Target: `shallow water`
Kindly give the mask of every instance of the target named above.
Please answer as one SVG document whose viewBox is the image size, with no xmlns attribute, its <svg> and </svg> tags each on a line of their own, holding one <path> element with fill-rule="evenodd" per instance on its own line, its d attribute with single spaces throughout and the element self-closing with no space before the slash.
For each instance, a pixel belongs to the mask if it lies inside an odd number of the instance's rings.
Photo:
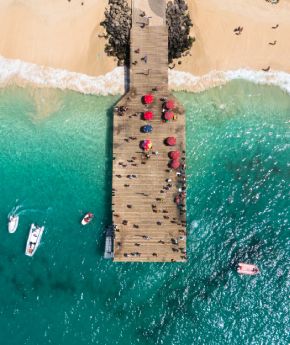
<svg viewBox="0 0 290 345">
<path fill-rule="evenodd" d="M 287 274 L 289 245 L 289 130 L 290 96 L 277 89 L 238 81 L 200 94 L 176 94 L 185 106 L 187 119 L 188 213 L 188 264 L 116 264 L 103 259 L 104 228 L 110 221 L 112 108 L 118 97 L 87 96 L 71 92 L 11 88 L 0 90 L 0 279 L 0 345 L 39 344 L 118 344 L 122 345 L 149 344 L 289 344 L 289 318 L 287 313 L 289 289 Z M 30 222 L 44 223 L 46 228 L 41 245 L 32 259 L 23 255 Z M 261 275 L 253 277 L 239 276 L 235 271 L 235 265 L 240 261 L 256 263 L 262 271 Z M 6 216 L 15 209 L 20 216 L 19 228 L 13 236 L 7 233 Z M 90 226 L 82 229 L 78 222 L 87 210 L 93 211 L 97 217 Z"/>
</svg>

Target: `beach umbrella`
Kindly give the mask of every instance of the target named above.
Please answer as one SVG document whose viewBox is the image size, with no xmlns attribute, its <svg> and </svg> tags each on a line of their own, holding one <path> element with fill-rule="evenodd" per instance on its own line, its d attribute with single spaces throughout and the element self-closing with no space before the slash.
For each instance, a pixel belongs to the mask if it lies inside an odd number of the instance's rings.
<svg viewBox="0 0 290 345">
<path fill-rule="evenodd" d="M 170 162 L 170 166 L 171 168 L 176 170 L 177 169 L 180 167 L 180 163 L 179 160 L 173 160 Z"/>
<path fill-rule="evenodd" d="M 151 94 L 147 94 L 143 96 L 143 101 L 145 104 L 149 104 L 153 103 L 154 99 L 154 96 Z"/>
<path fill-rule="evenodd" d="M 165 112 L 164 116 L 165 120 L 171 120 L 175 117 L 174 116 L 173 112 L 172 112 L 169 111 Z"/>
<path fill-rule="evenodd" d="M 152 120 L 154 116 L 154 114 L 150 111 L 148 111 L 144 113 L 143 116 L 144 120 Z"/>
<path fill-rule="evenodd" d="M 169 153 L 169 157 L 173 160 L 178 160 L 180 157 L 180 151 L 172 151 Z"/>
<path fill-rule="evenodd" d="M 142 142 L 142 146 L 143 150 L 148 151 L 152 148 L 152 141 L 149 139 L 147 139 Z"/>
<path fill-rule="evenodd" d="M 175 104 L 173 100 L 169 100 L 165 103 L 165 107 L 170 110 L 171 109 L 175 108 Z"/>
<path fill-rule="evenodd" d="M 172 146 L 176 145 L 176 138 L 174 137 L 168 137 L 166 140 L 166 144 L 170 146 Z"/>
<path fill-rule="evenodd" d="M 151 125 L 146 125 L 142 127 L 142 131 L 143 133 L 147 133 L 152 132 L 153 128 Z"/>
</svg>

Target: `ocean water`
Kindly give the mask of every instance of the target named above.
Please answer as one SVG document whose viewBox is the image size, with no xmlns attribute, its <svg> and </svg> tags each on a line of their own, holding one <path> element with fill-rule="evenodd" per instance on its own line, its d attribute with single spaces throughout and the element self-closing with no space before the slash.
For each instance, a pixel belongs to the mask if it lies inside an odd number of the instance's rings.
<svg viewBox="0 0 290 345">
<path fill-rule="evenodd" d="M 272 344 L 289 344 L 289 206 L 289 130 L 290 96 L 276 87 L 258 86 L 247 82 L 235 81 L 223 86 L 199 94 L 177 93 L 186 108 L 187 124 L 188 224 L 188 262 L 184 264 L 118 264 L 102 259 L 105 227 L 110 221 L 112 116 L 112 108 L 119 97 L 88 96 L 68 91 L 9 87 L 0 91 L 0 323 L 0 344 L 4 345 L 87 344 L 117 345 Z M 45 224 L 45 230 L 40 247 L 32 259 L 23 255 L 30 222 Z M 263 273 L 254 277 L 238 275 L 235 270 L 237 262 L 256 263 Z M 20 216 L 19 228 L 15 234 L 7 234 L 7 214 L 16 211 Z M 92 224 L 83 229 L 78 222 L 86 211 L 93 211 L 96 216 Z"/>
</svg>

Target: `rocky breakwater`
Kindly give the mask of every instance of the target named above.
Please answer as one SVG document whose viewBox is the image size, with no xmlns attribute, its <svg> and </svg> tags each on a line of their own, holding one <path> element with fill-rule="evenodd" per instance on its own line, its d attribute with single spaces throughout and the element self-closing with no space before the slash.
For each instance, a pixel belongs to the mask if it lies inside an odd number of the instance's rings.
<svg viewBox="0 0 290 345">
<path fill-rule="evenodd" d="M 175 0 L 173 1 L 169 1 L 167 5 L 166 15 L 166 19 L 169 30 L 169 37 L 168 48 L 169 46 L 168 55 L 168 62 L 172 63 L 174 59 L 178 59 L 188 54 L 195 40 L 196 39 L 190 36 L 190 30 L 193 25 L 188 11 L 188 7 L 185 0 Z"/>
<path fill-rule="evenodd" d="M 109 40 L 105 46 L 105 51 L 108 56 L 115 56 L 118 60 L 118 66 L 125 65 L 129 66 L 130 56 L 130 32 L 132 19 L 131 16 L 131 10 L 126 0 L 109 0 L 109 8 L 105 12 L 105 20 L 99 24 L 104 27 L 106 31 L 107 35 L 105 37 Z"/>
<path fill-rule="evenodd" d="M 106 31 L 106 35 L 102 36 L 109 40 L 105 46 L 105 51 L 108 56 L 113 56 L 117 58 L 119 66 L 124 65 L 130 66 L 130 31 L 132 22 L 131 9 L 126 0 L 109 0 L 109 8 L 106 9 L 105 14 L 105 20 L 100 23 Z M 168 58 L 168 62 L 172 63 L 174 59 L 178 59 L 188 54 L 195 39 L 190 36 L 190 30 L 193 25 L 188 11 L 188 7 L 185 0 L 168 1 L 166 12 L 166 19 L 169 30 L 169 40 L 168 45 L 169 49 Z"/>
</svg>

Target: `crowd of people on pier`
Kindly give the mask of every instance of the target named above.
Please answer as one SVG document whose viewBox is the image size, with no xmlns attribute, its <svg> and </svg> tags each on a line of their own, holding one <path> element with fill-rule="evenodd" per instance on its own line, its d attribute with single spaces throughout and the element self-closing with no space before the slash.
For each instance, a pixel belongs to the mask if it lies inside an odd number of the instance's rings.
<svg viewBox="0 0 290 345">
<path fill-rule="evenodd" d="M 175 238 L 171 238 L 169 242 L 160 239 L 157 243 L 165 246 L 169 244 L 174 254 L 172 261 L 176 260 L 176 255 L 178 252 L 181 259 L 186 260 L 186 244 L 185 246 L 186 232 L 185 227 L 186 221 L 182 219 L 186 211 L 186 196 L 185 151 L 172 150 L 168 152 L 169 162 L 166 170 L 170 177 L 165 178 L 162 188 L 159 190 L 160 196 L 155 198 L 156 199 L 151 205 L 152 212 L 156 214 L 160 214 L 160 220 L 155 223 L 159 226 L 166 225 L 166 222 L 180 226 L 179 235 Z M 140 121 L 146 121 L 148 125 L 154 121 L 155 116 L 151 110 L 154 103 L 161 102 L 162 106 L 161 105 L 160 121 L 166 123 L 177 120 L 177 116 L 171 115 L 166 119 L 163 115 L 169 111 L 174 114 L 175 103 L 171 100 L 164 97 L 158 99 L 152 94 L 148 94 L 142 97 L 142 102 L 145 107 L 144 112 L 139 112 L 138 115 L 141 115 Z M 117 162 L 123 168 L 129 166 L 136 166 L 143 164 L 154 156 L 158 158 L 161 153 L 153 148 L 153 142 L 150 137 L 150 132 L 148 132 L 148 138 L 140 142 L 141 153 L 140 160 L 136 156 L 128 157 L 127 162 Z M 169 212 L 164 205 L 164 201 L 168 201 L 165 195 L 170 191 L 170 197 L 173 195 L 172 203 L 175 203 L 180 215 L 178 218 L 171 216 Z M 116 174 L 116 178 L 124 178 L 128 179 L 128 183 L 123 184 L 125 188 L 131 188 L 131 181 L 138 180 L 138 174 L 131 174 L 124 175 Z M 164 144 L 171 149 L 178 145 L 176 137 L 170 136 L 164 139 Z M 123 105 L 115 108 L 116 113 L 120 116 L 129 116 L 130 110 L 127 106 Z M 142 251 L 138 250 L 123 253 L 124 257 L 142 257 Z M 146 234 L 140 234 L 140 238 L 144 241 L 155 240 Z M 129 226 L 129 221 L 124 219 L 120 221 L 123 226 Z M 139 138 L 130 136 L 124 141 L 130 142 Z M 134 246 L 142 248 L 142 242 L 135 241 Z M 139 193 L 135 192 L 147 198 L 151 195 L 147 193 Z M 152 257 L 159 258 L 158 252 L 152 252 Z M 122 249 L 122 242 L 117 242 L 117 249 Z M 132 224 L 133 229 L 139 229 L 139 224 Z M 134 208 L 134 204 L 126 204 L 128 209 Z M 118 214 L 114 213 L 115 220 L 120 217 Z M 143 133 L 144 125 L 139 129 Z M 172 162 L 178 162 L 178 164 L 172 166 Z M 120 232 L 117 226 L 116 232 Z M 171 193 L 175 189 L 176 193 Z M 112 194 L 115 195 L 115 189 Z"/>
</svg>

